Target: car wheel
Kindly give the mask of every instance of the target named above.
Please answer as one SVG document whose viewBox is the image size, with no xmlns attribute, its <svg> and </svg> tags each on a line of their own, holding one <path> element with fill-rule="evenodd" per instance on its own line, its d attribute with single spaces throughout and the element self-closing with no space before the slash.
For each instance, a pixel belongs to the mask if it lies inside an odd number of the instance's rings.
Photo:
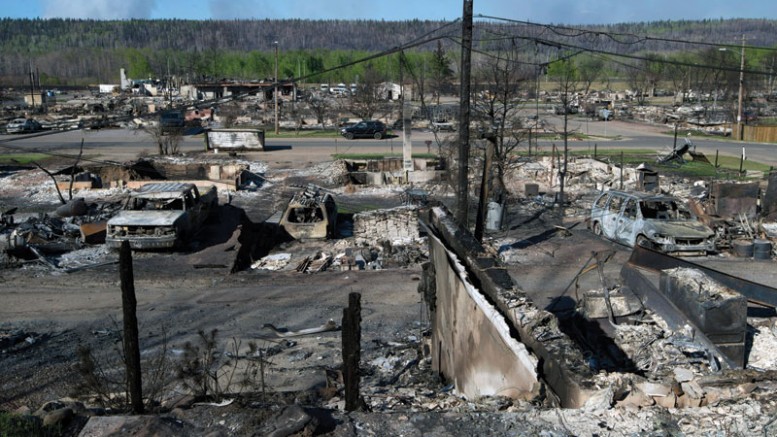
<svg viewBox="0 0 777 437">
<path fill-rule="evenodd" d="M 598 236 L 602 236 L 602 231 L 601 226 L 599 222 L 594 222 L 592 229 L 593 233 Z"/>
<path fill-rule="evenodd" d="M 376 132 L 374 135 L 374 139 L 379 140 L 383 138 L 383 134 L 380 132 Z"/>
<path fill-rule="evenodd" d="M 354 138 L 354 134 L 350 132 L 349 132 L 345 134 L 345 138 L 349 140 L 353 140 Z"/>
<path fill-rule="evenodd" d="M 645 236 L 643 235 L 638 235 L 634 244 L 646 248 L 655 250 L 655 244 Z"/>
</svg>

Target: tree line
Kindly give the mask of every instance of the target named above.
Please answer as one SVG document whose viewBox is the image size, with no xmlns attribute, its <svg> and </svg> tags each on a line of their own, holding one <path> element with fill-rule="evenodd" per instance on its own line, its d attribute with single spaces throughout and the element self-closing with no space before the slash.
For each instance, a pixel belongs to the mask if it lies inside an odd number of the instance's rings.
<svg viewBox="0 0 777 437">
<path fill-rule="evenodd" d="M 457 69 L 459 24 L 438 21 L 326 20 L 131 20 L 109 21 L 70 19 L 0 19 L 0 85 L 24 86 L 31 70 L 38 72 L 42 87 L 119 82 L 119 68 L 125 68 L 132 79 L 175 76 L 189 82 L 222 78 L 256 80 L 274 77 L 276 41 L 280 78 L 309 77 L 308 82 L 354 83 L 365 75 L 365 64 L 357 64 L 329 73 L 323 72 L 430 35 L 441 38 L 405 51 L 405 62 L 416 67 L 420 74 L 435 63 L 434 51 L 443 50 L 450 59 L 452 69 Z M 748 46 L 773 47 L 777 41 L 777 20 L 723 19 L 692 21 L 664 21 L 580 27 L 583 31 L 556 26 L 512 22 L 479 21 L 475 27 L 476 49 L 485 54 L 499 52 L 506 41 L 519 49 L 527 63 L 546 64 L 565 56 L 572 46 L 588 60 L 585 64 L 616 75 L 632 68 L 644 69 L 645 65 L 604 55 L 585 55 L 586 50 L 608 53 L 649 55 L 656 59 L 683 59 L 687 62 L 699 62 L 694 57 L 706 57 L 705 61 L 726 63 L 737 58 L 734 47 L 745 34 Z M 388 79 L 399 80 L 401 69 L 398 55 L 374 58 L 369 65 Z M 762 69 L 773 68 L 772 51 L 748 50 L 748 65 Z M 727 52 L 686 42 L 715 43 L 731 47 Z M 601 65 L 589 58 L 604 59 Z"/>
</svg>

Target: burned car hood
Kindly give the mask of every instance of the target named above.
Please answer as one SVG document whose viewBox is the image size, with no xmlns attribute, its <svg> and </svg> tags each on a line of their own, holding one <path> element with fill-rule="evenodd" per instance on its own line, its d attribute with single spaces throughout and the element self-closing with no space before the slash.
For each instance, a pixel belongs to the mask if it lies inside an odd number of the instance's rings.
<svg viewBox="0 0 777 437">
<path fill-rule="evenodd" d="M 714 232 L 707 226 L 702 223 L 694 221 L 677 221 L 655 220 L 646 220 L 657 234 L 668 235 L 676 237 L 688 237 L 705 238 L 714 235 Z"/>
<path fill-rule="evenodd" d="M 183 211 L 171 211 L 122 211 L 108 221 L 108 225 L 115 226 L 161 226 L 172 225 L 187 212 Z"/>
</svg>

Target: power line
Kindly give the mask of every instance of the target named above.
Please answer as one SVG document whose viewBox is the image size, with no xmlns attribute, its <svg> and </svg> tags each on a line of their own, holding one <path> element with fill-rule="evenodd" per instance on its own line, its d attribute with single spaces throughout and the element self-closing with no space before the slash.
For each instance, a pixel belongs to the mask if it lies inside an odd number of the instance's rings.
<svg viewBox="0 0 777 437">
<path fill-rule="evenodd" d="M 700 41 L 696 41 L 668 38 L 655 37 L 647 35 L 641 36 L 637 34 L 585 29 L 558 25 L 551 25 L 522 20 L 518 20 L 479 14 L 478 17 L 481 18 L 539 27 L 549 30 L 559 35 L 572 38 L 584 35 L 603 36 L 621 44 L 629 44 L 629 45 L 652 41 L 668 42 L 681 44 L 707 46 L 709 47 L 739 49 L 743 47 L 741 44 L 728 43 L 719 43 Z M 771 51 L 777 51 L 777 48 L 747 45 L 745 45 L 744 49 Z M 576 36 L 559 33 L 556 29 L 560 29 L 577 32 Z M 635 38 L 635 41 L 629 42 L 619 41 L 615 36 Z"/>
</svg>

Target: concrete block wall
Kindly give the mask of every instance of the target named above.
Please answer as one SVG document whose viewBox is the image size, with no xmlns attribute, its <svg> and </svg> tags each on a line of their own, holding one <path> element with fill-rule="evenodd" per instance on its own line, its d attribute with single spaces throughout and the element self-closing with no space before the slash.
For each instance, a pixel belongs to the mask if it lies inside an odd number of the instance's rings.
<svg viewBox="0 0 777 437">
<path fill-rule="evenodd" d="M 399 243 L 409 243 L 418 240 L 420 236 L 417 208 L 413 206 L 404 206 L 391 209 L 365 212 L 354 215 L 353 224 L 353 235 L 358 241 L 373 244 L 381 240 L 387 240 Z"/>
</svg>

